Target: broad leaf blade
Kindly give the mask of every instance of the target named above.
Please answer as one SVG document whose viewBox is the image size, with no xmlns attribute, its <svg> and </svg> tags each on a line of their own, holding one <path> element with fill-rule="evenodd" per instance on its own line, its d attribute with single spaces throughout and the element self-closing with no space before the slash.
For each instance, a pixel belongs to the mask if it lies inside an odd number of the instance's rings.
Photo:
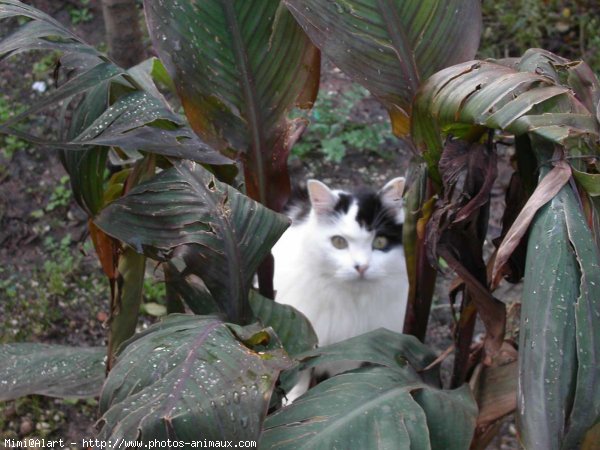
<svg viewBox="0 0 600 450">
<path fill-rule="evenodd" d="M 116 146 L 126 150 L 139 150 L 171 156 L 199 161 L 206 164 L 226 164 L 231 162 L 199 139 L 186 124 L 183 118 L 172 112 L 158 99 L 146 92 L 136 91 L 121 97 L 109 107 L 91 124 L 70 142 L 76 145 L 89 145 Z"/>
<path fill-rule="evenodd" d="M 282 409 L 267 418 L 260 448 L 281 450 L 288 449 L 293 450 L 324 448 L 382 448 L 386 449 L 409 448 L 430 449 L 430 443 L 425 414 L 410 394 L 411 390 L 420 388 L 418 381 L 408 380 L 400 373 L 389 368 L 378 368 L 362 369 L 336 376 L 321 383 L 296 400 L 291 406 Z"/>
<path fill-rule="evenodd" d="M 571 408 L 576 385 L 577 369 L 576 324 L 574 304 L 579 294 L 579 267 L 569 240 L 565 215 L 565 203 L 574 200 L 566 185 L 555 198 L 539 210 L 533 222 L 529 237 L 521 318 L 519 353 L 518 418 L 521 440 L 526 448 L 560 449 L 565 435 L 565 418 Z"/>
<path fill-rule="evenodd" d="M 290 364 L 282 349 L 267 350 L 260 354 L 243 344 L 238 336 L 246 331 L 240 329 L 232 330 L 229 326 L 214 317 L 181 315 L 170 315 L 164 321 L 149 328 L 126 343 L 108 377 L 102 392 L 100 404 L 102 428 L 98 437 L 104 440 L 127 439 L 144 441 L 174 439 L 188 441 L 201 439 L 218 440 L 258 440 L 278 371 Z"/>
<path fill-rule="evenodd" d="M 22 396 L 34 394 L 56 397 L 71 397 L 80 398 L 93 397 L 99 394 L 105 375 L 105 361 L 106 349 L 102 347 L 77 348 L 65 346 L 34 343 L 16 343 L 0 345 L 0 359 L 2 363 L 0 370 L 0 401 L 12 400 Z"/>
<path fill-rule="evenodd" d="M 478 47 L 481 29 L 481 6 L 478 0 L 428 0 L 420 1 L 362 0 L 325 1 L 317 0 L 284 0 L 287 6 L 317 46 L 343 71 L 355 81 L 362 84 L 384 103 L 390 112 L 396 135 L 407 134 L 412 100 L 420 84 L 432 74 L 443 68 L 473 58 Z"/>
<path fill-rule="evenodd" d="M 325 364 L 344 362 L 367 363 L 385 366 L 391 368 L 408 368 L 410 373 L 416 373 L 423 370 L 436 359 L 436 355 L 416 338 L 412 336 L 396 333 L 381 327 L 380 329 L 337 343 L 306 352 L 296 357 L 301 362 L 300 368 L 305 369 Z"/>
<path fill-rule="evenodd" d="M 277 211 L 281 210 L 289 194 L 289 181 L 287 173 L 287 158 L 292 139 L 297 130 L 298 124 L 290 122 L 287 117 L 293 106 L 310 107 L 318 89 L 319 63 L 318 52 L 279 1 L 196 0 L 180 3 L 145 0 L 145 10 L 153 43 L 173 79 L 192 127 L 203 139 L 223 151 L 233 151 L 243 156 L 248 195 Z"/>
<path fill-rule="evenodd" d="M 261 442 L 261 448 L 278 449 L 311 449 L 315 448 L 448 449 L 467 450 L 474 431 L 477 408 L 467 387 L 453 391 L 440 391 L 422 383 L 418 378 L 408 377 L 404 372 L 385 367 L 367 367 L 335 376 L 321 383 L 296 400 L 293 404 L 278 411 L 267 418 Z"/>
<path fill-rule="evenodd" d="M 413 392 L 413 397 L 422 408 L 426 415 L 432 450 L 454 450 L 469 449 L 474 433 L 478 409 L 468 385 L 464 385 L 454 390 L 437 390 L 427 387 Z"/>
<path fill-rule="evenodd" d="M 214 176 L 200 166 L 190 162 L 182 162 L 129 191 L 128 195 L 112 203 L 99 214 L 95 223 L 108 234 L 117 238 L 150 257 L 164 261 L 174 257 L 187 267 L 186 272 L 198 275 L 231 321 L 239 323 L 249 321 L 251 316 L 248 304 L 248 290 L 257 267 L 287 226 L 287 219 L 265 208 L 229 186 L 219 182 Z"/>
<path fill-rule="evenodd" d="M 301 353 L 315 348 L 318 342 L 318 339 L 314 330 L 308 319 L 299 311 L 289 305 L 281 304 L 262 296 L 255 291 L 251 291 L 250 300 L 250 304 L 255 317 L 265 326 L 271 327 L 275 332 L 281 341 L 284 348 L 289 355 L 293 357 Z"/>
<path fill-rule="evenodd" d="M 575 448 L 581 444 L 587 431 L 600 420 L 600 334 L 597 329 L 597 324 L 600 317 L 600 296 L 598 292 L 600 285 L 600 255 L 597 246 L 593 245 L 593 237 L 590 229 L 584 218 L 574 196 L 565 203 L 566 224 L 570 242 L 574 250 L 581 273 L 580 278 L 579 295 L 574 306 L 575 312 L 577 363 L 577 384 L 571 413 L 568 419 L 567 432 L 563 445 L 564 449 Z"/>
</svg>

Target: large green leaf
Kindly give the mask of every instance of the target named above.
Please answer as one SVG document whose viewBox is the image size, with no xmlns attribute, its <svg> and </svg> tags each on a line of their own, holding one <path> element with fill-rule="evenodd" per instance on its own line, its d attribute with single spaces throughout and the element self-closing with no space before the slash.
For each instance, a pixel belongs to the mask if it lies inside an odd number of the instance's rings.
<svg viewBox="0 0 600 450">
<path fill-rule="evenodd" d="M 258 332 L 229 325 L 212 316 L 170 315 L 162 322 L 137 335 L 126 343 L 109 375 L 102 391 L 100 406 L 102 428 L 97 438 L 112 441 L 119 439 L 148 441 L 156 439 L 166 441 L 166 439 L 188 441 L 203 439 L 214 440 L 258 440 L 271 396 L 279 371 L 289 365 L 289 360 L 282 349 L 276 345 L 257 352 L 245 344 L 256 336 L 270 336 L 264 331 Z"/>
<path fill-rule="evenodd" d="M 73 145 L 91 145 L 116 146 L 126 150 L 143 150 L 148 152 L 195 160 L 208 164 L 222 164 L 231 162 L 203 143 L 186 124 L 184 119 L 180 116 L 167 109 L 161 101 L 147 92 L 137 91 L 122 96 L 114 103 L 86 129 L 71 141 Z M 198 159 L 200 150 L 203 155 Z"/>
<path fill-rule="evenodd" d="M 262 296 L 253 290 L 250 296 L 250 304 L 255 317 L 265 326 L 271 327 L 276 333 L 287 353 L 293 357 L 301 353 L 315 348 L 318 342 L 316 334 L 309 320 L 299 311 L 291 306 L 278 303 Z"/>
<path fill-rule="evenodd" d="M 600 257 L 571 186 L 566 185 L 550 203 L 540 209 L 533 223 L 529 240 L 521 319 L 518 412 L 521 439 L 526 448 L 560 449 L 567 450 L 579 448 L 586 432 L 600 418 L 599 373 L 600 345 L 599 337 L 594 325 L 600 315 L 600 299 L 597 294 L 597 285 L 600 281 Z"/>
<path fill-rule="evenodd" d="M 600 317 L 600 296 L 598 292 L 600 284 L 600 254 L 597 247 L 593 243 L 593 235 L 573 195 L 565 204 L 566 225 L 570 243 L 575 253 L 580 271 L 579 284 L 579 295 L 574 306 L 575 314 L 577 361 L 577 383 L 573 404 L 566 428 L 567 432 L 563 445 L 564 449 L 576 448 L 582 441 L 587 431 L 596 423 L 600 422 L 600 334 L 597 328 L 597 324 Z"/>
<path fill-rule="evenodd" d="M 15 343 L 0 345 L 0 401 L 12 400 L 22 396 L 36 394 L 54 397 L 93 397 L 99 394 L 105 374 L 105 361 L 106 349 L 102 347 L 73 347 L 35 343 Z"/>
<path fill-rule="evenodd" d="M 318 88 L 319 66 L 319 54 L 287 11 L 278 0 L 193 0 L 185 2 L 168 2 L 160 0 L 144 0 L 145 10 L 153 43 L 173 79 L 191 125 L 201 137 L 221 150 L 239 153 L 244 163 L 247 192 L 253 198 L 280 212 L 289 194 L 289 181 L 287 171 L 287 156 L 300 124 L 289 121 L 287 115 L 294 106 L 311 107 Z"/>
<path fill-rule="evenodd" d="M 481 29 L 481 2 L 477 0 L 345 0 L 333 1 L 311 0 L 284 0 L 287 6 L 315 44 L 343 71 L 355 81 L 362 84 L 384 103 L 390 112 L 395 132 L 399 135 L 407 134 L 412 100 L 421 83 L 438 70 L 473 58 L 478 47 Z"/>
<path fill-rule="evenodd" d="M 477 407 L 467 387 L 451 391 L 440 391 L 422 383 L 416 374 L 410 377 L 406 372 L 385 367 L 366 367 L 335 376 L 321 383 L 296 400 L 293 404 L 278 411 L 267 418 L 260 448 L 271 449 L 359 448 L 364 449 L 428 449 L 451 450 L 468 449 L 474 432 L 477 412 Z"/>
<path fill-rule="evenodd" d="M 157 92 L 154 87 L 147 95 L 142 87 L 148 83 L 137 83 L 136 77 L 115 65 L 104 55 L 82 41 L 73 33 L 49 16 L 34 8 L 14 0 L 0 0 L 0 21 L 17 17 L 30 19 L 14 32 L 0 40 L 0 60 L 24 51 L 35 50 L 62 51 L 61 67 L 69 69 L 70 77 L 66 80 L 61 80 L 60 86 L 39 99 L 30 107 L 0 125 L 0 133 L 17 135 L 34 143 L 56 148 L 82 151 L 98 146 L 117 146 L 194 160 L 209 164 L 227 164 L 232 162 L 221 155 L 195 135 L 183 118 L 173 113 L 165 102 L 154 96 Z M 17 126 L 24 119 L 52 107 L 63 101 L 70 101 L 80 95 L 89 93 L 97 103 L 93 105 L 88 101 L 85 106 L 92 108 L 97 115 L 96 106 L 106 104 L 110 89 L 116 84 L 126 87 L 121 90 L 121 94 L 132 94 L 121 100 L 99 119 L 92 129 L 74 141 L 58 141 L 30 134 Z M 102 88 L 106 93 L 103 99 L 98 92 Z"/>
<path fill-rule="evenodd" d="M 238 323 L 248 322 L 251 318 L 248 300 L 248 293 L 254 273 L 264 257 L 286 228 L 288 220 L 255 202 L 231 187 L 217 181 L 213 175 L 197 164 L 189 162 L 180 162 L 174 167 L 164 171 L 149 181 L 134 188 L 124 197 L 112 203 L 101 212 L 95 223 L 108 234 L 126 243 L 139 252 L 163 261 L 173 258 L 181 266 L 185 266 L 184 276 L 191 272 L 200 277 L 230 321 Z"/>
<path fill-rule="evenodd" d="M 563 59 L 541 50 L 531 50 L 514 66 L 507 66 L 489 61 L 471 61 L 442 70 L 431 77 L 421 88 L 416 98 L 412 127 L 412 133 L 416 143 L 423 153 L 433 177 L 439 181 L 437 166 L 441 153 L 441 129 L 458 132 L 457 124 L 475 125 L 503 130 L 516 135 L 528 133 L 569 148 L 587 147 L 592 153 L 597 153 L 600 130 L 594 111 L 589 111 L 575 94 L 570 86 L 561 81 L 559 66 L 566 64 Z"/>
<path fill-rule="evenodd" d="M 337 343 L 306 352 L 297 356 L 300 363 L 300 369 L 305 369 L 325 364 L 337 363 L 351 361 L 357 363 L 367 363 L 380 365 L 392 368 L 408 368 L 412 371 L 422 371 L 436 359 L 436 355 L 416 338 L 413 336 L 400 334 L 381 328 L 374 331 Z"/>
<path fill-rule="evenodd" d="M 416 376 L 417 372 L 421 373 L 421 378 L 435 387 L 440 385 L 438 366 L 429 370 L 425 370 L 436 358 L 435 354 L 415 337 L 396 333 L 383 328 L 333 344 L 295 355 L 295 359 L 300 363 L 290 371 L 285 372 L 282 376 L 282 386 L 285 391 L 289 392 L 298 381 L 298 372 L 305 371 L 324 365 L 328 371 L 330 367 L 353 367 L 363 364 L 377 365 L 404 371 L 409 376 Z"/>
</svg>

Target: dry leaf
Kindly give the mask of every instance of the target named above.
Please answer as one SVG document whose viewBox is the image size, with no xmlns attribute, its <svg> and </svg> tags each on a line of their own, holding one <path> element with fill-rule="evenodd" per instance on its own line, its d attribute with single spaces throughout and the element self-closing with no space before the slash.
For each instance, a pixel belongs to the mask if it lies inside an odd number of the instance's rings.
<svg viewBox="0 0 600 450">
<path fill-rule="evenodd" d="M 571 176 L 571 167 L 564 161 L 558 161 L 555 166 L 541 181 L 521 211 L 519 215 L 509 230 L 498 250 L 492 276 L 492 290 L 498 285 L 501 279 L 501 268 L 504 266 L 526 232 L 537 211 L 555 196 L 569 180 Z"/>
</svg>

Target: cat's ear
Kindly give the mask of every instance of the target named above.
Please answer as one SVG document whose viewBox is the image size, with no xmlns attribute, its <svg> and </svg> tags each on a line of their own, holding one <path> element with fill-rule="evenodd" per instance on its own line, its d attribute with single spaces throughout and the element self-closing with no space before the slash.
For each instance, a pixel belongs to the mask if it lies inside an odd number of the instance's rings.
<svg viewBox="0 0 600 450">
<path fill-rule="evenodd" d="M 316 213 L 320 214 L 323 213 L 327 213 L 333 211 L 338 200 L 338 196 L 323 183 L 317 180 L 312 179 L 307 181 L 307 187 L 311 204 Z"/>
<path fill-rule="evenodd" d="M 401 210 L 403 205 L 403 200 L 402 198 L 404 190 L 405 182 L 405 178 L 401 177 L 397 177 L 389 181 L 378 193 L 383 204 L 386 208 L 397 210 Z"/>
</svg>

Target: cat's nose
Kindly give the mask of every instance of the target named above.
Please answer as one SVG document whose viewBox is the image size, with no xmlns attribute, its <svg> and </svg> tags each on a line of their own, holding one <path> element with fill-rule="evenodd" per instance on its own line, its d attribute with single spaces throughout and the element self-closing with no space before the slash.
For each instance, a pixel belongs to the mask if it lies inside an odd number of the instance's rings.
<svg viewBox="0 0 600 450">
<path fill-rule="evenodd" d="M 369 266 L 368 264 L 364 264 L 362 265 L 356 264 L 354 267 L 358 273 L 362 276 L 364 275 L 367 270 Z"/>
</svg>

